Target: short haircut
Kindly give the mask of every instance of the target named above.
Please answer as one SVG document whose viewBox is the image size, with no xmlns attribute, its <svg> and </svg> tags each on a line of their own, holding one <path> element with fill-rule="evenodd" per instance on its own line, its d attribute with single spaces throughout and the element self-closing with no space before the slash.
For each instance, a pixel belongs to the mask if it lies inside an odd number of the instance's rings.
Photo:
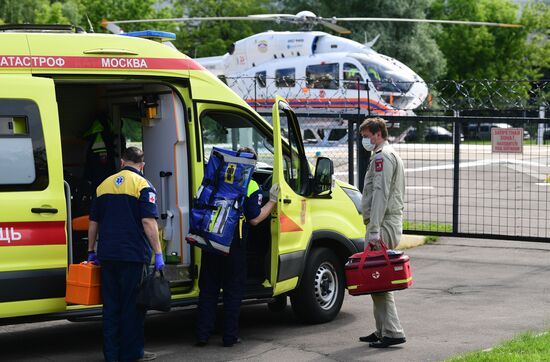
<svg viewBox="0 0 550 362">
<path fill-rule="evenodd" d="M 127 148 L 123 151 L 122 158 L 124 161 L 128 161 L 137 164 L 144 162 L 144 154 L 142 150 L 136 147 L 131 146 Z"/>
<path fill-rule="evenodd" d="M 374 118 L 368 118 L 363 121 L 359 128 L 359 132 L 361 133 L 366 129 L 372 133 L 373 134 L 374 134 L 379 131 L 381 132 L 381 135 L 383 139 L 387 139 L 388 137 L 388 133 L 386 125 L 386 121 L 382 118 L 378 117 Z"/>
<path fill-rule="evenodd" d="M 241 146 L 238 150 L 239 153 L 245 152 L 246 153 L 250 153 L 254 155 L 254 159 L 257 159 L 257 153 L 253 148 L 244 146 L 242 148 Z"/>
</svg>

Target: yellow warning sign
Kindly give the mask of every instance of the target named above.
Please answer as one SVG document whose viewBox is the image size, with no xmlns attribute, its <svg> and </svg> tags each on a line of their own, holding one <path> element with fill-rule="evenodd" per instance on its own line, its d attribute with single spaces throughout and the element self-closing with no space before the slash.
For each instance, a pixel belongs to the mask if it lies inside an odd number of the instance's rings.
<svg viewBox="0 0 550 362">
<path fill-rule="evenodd" d="M 230 184 L 234 183 L 234 176 L 236 168 L 236 164 L 229 163 L 226 169 L 225 176 L 224 178 L 225 182 Z"/>
</svg>

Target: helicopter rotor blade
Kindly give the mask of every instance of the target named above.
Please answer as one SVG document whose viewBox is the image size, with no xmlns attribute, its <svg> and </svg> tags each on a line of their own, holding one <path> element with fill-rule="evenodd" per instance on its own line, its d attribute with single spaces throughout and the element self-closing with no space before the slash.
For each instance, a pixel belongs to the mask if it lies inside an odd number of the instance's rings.
<svg viewBox="0 0 550 362">
<path fill-rule="evenodd" d="M 383 18 L 361 17 L 338 18 L 334 17 L 330 18 L 322 18 L 309 11 L 303 11 L 295 15 L 293 14 L 259 14 L 244 16 L 214 17 L 192 17 L 170 18 L 108 21 L 104 23 L 103 27 L 112 26 L 118 24 L 143 23 L 164 22 L 189 22 L 212 21 L 231 21 L 235 20 L 250 21 L 273 21 L 277 23 L 286 22 L 297 24 L 308 24 L 311 26 L 320 24 L 328 28 L 341 34 L 351 34 L 350 30 L 336 24 L 336 22 L 343 21 L 348 21 L 353 22 L 357 21 L 370 22 L 380 21 L 385 22 L 403 22 L 426 23 L 453 24 L 486 26 L 507 27 L 517 28 L 523 26 L 519 24 L 512 24 L 488 22 L 450 20 L 421 19 L 403 18 Z"/>
<path fill-rule="evenodd" d="M 116 24 L 112 22 L 111 22 L 104 18 L 103 20 L 102 18 L 101 26 L 107 30 L 114 34 L 121 34 L 125 32 Z"/>
<path fill-rule="evenodd" d="M 448 24 L 473 25 L 486 26 L 507 27 L 518 28 L 523 26 L 519 24 L 496 23 L 494 22 L 463 21 L 455 20 L 446 20 L 424 19 L 398 18 L 376 18 L 359 17 L 355 18 L 336 18 L 337 21 L 366 21 L 401 22 L 431 23 Z"/>
<path fill-rule="evenodd" d="M 258 20 L 273 21 L 273 19 L 267 19 L 257 18 L 249 16 L 235 16 L 233 17 L 192 17 L 170 18 L 146 19 L 123 20 L 111 21 L 106 22 L 109 24 L 121 24 L 140 23 L 163 22 L 186 22 L 209 21 L 213 21 L 236 20 L 243 20 L 256 21 Z"/>
<path fill-rule="evenodd" d="M 329 21 L 322 19 L 318 22 L 322 25 L 332 30 L 341 34 L 349 34 L 353 33 L 348 29 Z"/>
</svg>

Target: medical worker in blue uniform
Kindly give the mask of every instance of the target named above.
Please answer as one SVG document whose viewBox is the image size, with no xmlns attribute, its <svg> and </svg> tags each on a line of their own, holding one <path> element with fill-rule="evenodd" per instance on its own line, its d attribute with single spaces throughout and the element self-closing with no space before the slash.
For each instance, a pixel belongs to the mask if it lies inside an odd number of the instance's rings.
<svg viewBox="0 0 550 362">
<path fill-rule="evenodd" d="M 270 190 L 270 200 L 262 207 L 262 195 L 261 190 L 255 181 L 251 180 L 248 187 L 247 196 L 243 204 L 245 222 L 242 226 L 237 228 L 227 256 L 216 252 L 202 251 L 199 285 L 200 290 L 196 330 L 197 346 L 205 346 L 208 342 L 209 338 L 215 327 L 217 305 L 221 287 L 223 291 L 223 308 L 224 312 L 223 329 L 223 336 L 222 340 L 225 347 L 231 347 L 236 343 L 240 343 L 238 325 L 241 302 L 243 298 L 246 279 L 246 254 L 245 245 L 249 227 L 257 225 L 268 217 L 276 204 L 279 190 L 278 184 L 274 184 Z M 237 151 L 256 154 L 253 148 L 243 147 Z"/>
<path fill-rule="evenodd" d="M 103 343 L 104 357 L 106 361 L 122 361 L 151 360 L 155 358 L 155 354 L 144 351 L 144 327 L 145 311 L 137 307 L 136 300 L 143 274 L 151 260 L 153 250 L 155 254 L 155 270 L 161 270 L 164 266 L 157 224 L 158 212 L 156 204 L 156 190 L 143 176 L 144 158 L 143 153 L 139 148 L 129 147 L 123 153 L 121 162 L 122 170 L 106 179 L 97 187 L 96 197 L 92 203 L 90 214 L 88 257 L 88 262 L 101 262 L 101 289 L 103 304 Z M 97 239 L 97 255 L 95 249 Z"/>
</svg>

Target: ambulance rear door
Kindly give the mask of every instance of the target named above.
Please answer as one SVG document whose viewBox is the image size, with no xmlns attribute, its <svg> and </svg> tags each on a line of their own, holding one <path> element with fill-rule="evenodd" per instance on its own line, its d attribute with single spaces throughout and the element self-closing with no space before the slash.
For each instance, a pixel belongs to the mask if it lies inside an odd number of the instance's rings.
<svg viewBox="0 0 550 362">
<path fill-rule="evenodd" d="M 67 263 L 66 211 L 57 107 L 53 80 L 44 78 L 38 78 L 23 74 L 3 75 L 0 78 L 0 197 L 1 202 L 0 213 L 0 318 L 57 312 L 65 310 L 65 283 Z"/>
<path fill-rule="evenodd" d="M 310 175 L 309 166 L 305 153 L 297 118 L 287 102 L 277 95 L 273 110 L 272 118 L 273 124 L 274 159 L 273 172 L 273 183 L 279 183 L 280 191 L 275 213 L 278 217 L 272 218 L 271 229 L 273 243 L 272 244 L 272 285 L 275 285 L 274 294 L 277 295 L 293 289 L 297 286 L 299 276 L 302 269 L 307 245 L 312 232 L 312 225 L 309 212 L 310 204 L 304 195 L 307 195 Z M 288 144 L 282 142 L 282 138 L 288 139 Z"/>
</svg>

